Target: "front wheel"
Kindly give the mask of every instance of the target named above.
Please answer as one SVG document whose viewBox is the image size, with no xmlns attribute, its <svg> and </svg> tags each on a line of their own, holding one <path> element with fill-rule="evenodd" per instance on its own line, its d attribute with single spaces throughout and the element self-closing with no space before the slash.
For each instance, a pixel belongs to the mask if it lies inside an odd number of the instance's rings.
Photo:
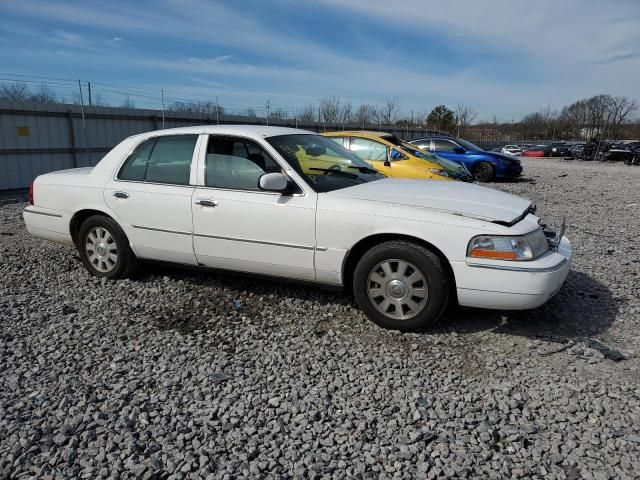
<svg viewBox="0 0 640 480">
<path fill-rule="evenodd" d="M 137 264 L 136 258 L 129 245 L 126 235 L 114 220 L 105 216 L 95 215 L 90 217 L 82 223 L 78 236 L 78 248 L 83 264 L 88 271 L 95 276 L 104 277 L 112 279 L 131 277 L 135 271 Z"/>
<path fill-rule="evenodd" d="M 405 331 L 421 329 L 435 322 L 441 315 L 448 304 L 450 287 L 448 276 L 439 257 L 429 250 L 420 245 L 405 241 L 391 241 L 377 245 L 363 255 L 356 267 L 353 280 L 354 296 L 364 313 L 375 323 L 384 328 Z"/>
<path fill-rule="evenodd" d="M 495 171 L 493 165 L 487 162 L 478 162 L 475 166 L 473 170 L 474 177 L 477 181 L 482 182 L 490 182 L 494 179 L 495 175 Z"/>
</svg>

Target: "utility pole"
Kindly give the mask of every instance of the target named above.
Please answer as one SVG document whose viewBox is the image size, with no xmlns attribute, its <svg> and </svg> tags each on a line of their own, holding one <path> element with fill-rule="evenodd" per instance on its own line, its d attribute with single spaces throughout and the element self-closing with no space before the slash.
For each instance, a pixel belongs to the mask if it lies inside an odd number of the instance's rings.
<svg viewBox="0 0 640 480">
<path fill-rule="evenodd" d="M 219 109 L 218 96 L 216 96 L 216 124 L 219 124 Z"/>
<path fill-rule="evenodd" d="M 88 101 L 90 108 L 92 105 L 92 97 L 91 82 L 87 82 L 88 92 Z"/>
<path fill-rule="evenodd" d="M 297 109 L 297 104 L 294 108 L 295 127 L 297 130 L 298 126 Z"/>
<path fill-rule="evenodd" d="M 79 91 L 80 97 L 81 111 L 83 124 L 83 128 L 84 128 L 86 132 L 86 129 L 85 119 L 84 110 L 83 95 L 81 86 L 81 82 L 82 81 L 78 80 Z"/>
<path fill-rule="evenodd" d="M 161 89 L 161 95 L 162 113 L 162 127 L 164 130 L 165 126 L 165 114 L 164 95 L 164 91 L 165 90 Z"/>
<path fill-rule="evenodd" d="M 267 117 L 267 126 L 269 126 L 270 108 L 270 100 L 268 99 L 266 103 Z"/>
</svg>

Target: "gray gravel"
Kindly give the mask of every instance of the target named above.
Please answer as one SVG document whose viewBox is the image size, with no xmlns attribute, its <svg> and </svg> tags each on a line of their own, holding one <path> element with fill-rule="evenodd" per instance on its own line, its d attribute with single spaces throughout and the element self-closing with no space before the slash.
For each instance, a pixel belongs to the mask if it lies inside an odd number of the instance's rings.
<svg viewBox="0 0 640 480">
<path fill-rule="evenodd" d="M 28 237 L 20 217 L 23 204 L 0 206 L 0 477 L 5 478 L 327 478 L 500 478 L 617 479 L 640 478 L 640 197 L 640 168 L 569 161 L 524 159 L 525 180 L 500 184 L 496 187 L 534 199 L 546 220 L 558 223 L 565 214 L 576 253 L 574 267 L 563 290 L 545 306 L 529 312 L 496 312 L 468 309 L 453 310 L 431 333 L 411 334 L 383 331 L 366 320 L 347 296 L 322 290 L 169 268 L 147 267 L 135 281 L 105 282 L 87 275 L 74 250 Z M 620 351 L 627 359 L 616 362 L 605 357 L 591 340 Z"/>
</svg>

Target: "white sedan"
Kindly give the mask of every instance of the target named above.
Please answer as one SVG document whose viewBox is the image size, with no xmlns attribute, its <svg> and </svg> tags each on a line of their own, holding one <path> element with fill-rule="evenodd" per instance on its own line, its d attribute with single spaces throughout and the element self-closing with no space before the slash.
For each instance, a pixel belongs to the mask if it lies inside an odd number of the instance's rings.
<svg viewBox="0 0 640 480">
<path fill-rule="evenodd" d="M 523 150 L 522 148 L 517 145 L 506 145 L 500 149 L 501 153 L 508 155 L 514 156 L 518 156 L 522 154 Z"/>
<path fill-rule="evenodd" d="M 194 127 L 157 131 L 129 137 L 111 150 L 95 167 L 60 171 L 38 176 L 30 188 L 31 203 L 23 212 L 28 231 L 35 236 L 77 247 L 86 269 L 93 275 L 110 278 L 131 277 L 140 260 L 149 259 L 284 278 L 330 286 L 340 286 L 352 292 L 366 316 L 382 327 L 403 330 L 419 329 L 435 321 L 451 301 L 460 305 L 496 309 L 526 309 L 540 306 L 560 289 L 569 271 L 572 252 L 570 242 L 559 232 L 540 224 L 530 201 L 495 190 L 463 182 L 396 179 L 387 178 L 330 139 L 307 131 L 287 128 L 237 125 Z"/>
</svg>

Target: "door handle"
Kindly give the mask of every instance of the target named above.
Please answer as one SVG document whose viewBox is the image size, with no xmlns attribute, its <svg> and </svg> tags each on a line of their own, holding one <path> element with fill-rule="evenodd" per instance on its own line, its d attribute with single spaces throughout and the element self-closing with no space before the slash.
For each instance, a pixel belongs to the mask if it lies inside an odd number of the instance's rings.
<svg viewBox="0 0 640 480">
<path fill-rule="evenodd" d="M 129 198 L 129 194 L 125 192 L 120 191 L 117 191 L 113 192 L 113 197 L 125 199 Z"/>
<path fill-rule="evenodd" d="M 214 207 L 218 205 L 218 202 L 214 200 L 200 199 L 199 199 L 195 201 L 195 204 L 200 205 L 204 207 Z"/>
</svg>

